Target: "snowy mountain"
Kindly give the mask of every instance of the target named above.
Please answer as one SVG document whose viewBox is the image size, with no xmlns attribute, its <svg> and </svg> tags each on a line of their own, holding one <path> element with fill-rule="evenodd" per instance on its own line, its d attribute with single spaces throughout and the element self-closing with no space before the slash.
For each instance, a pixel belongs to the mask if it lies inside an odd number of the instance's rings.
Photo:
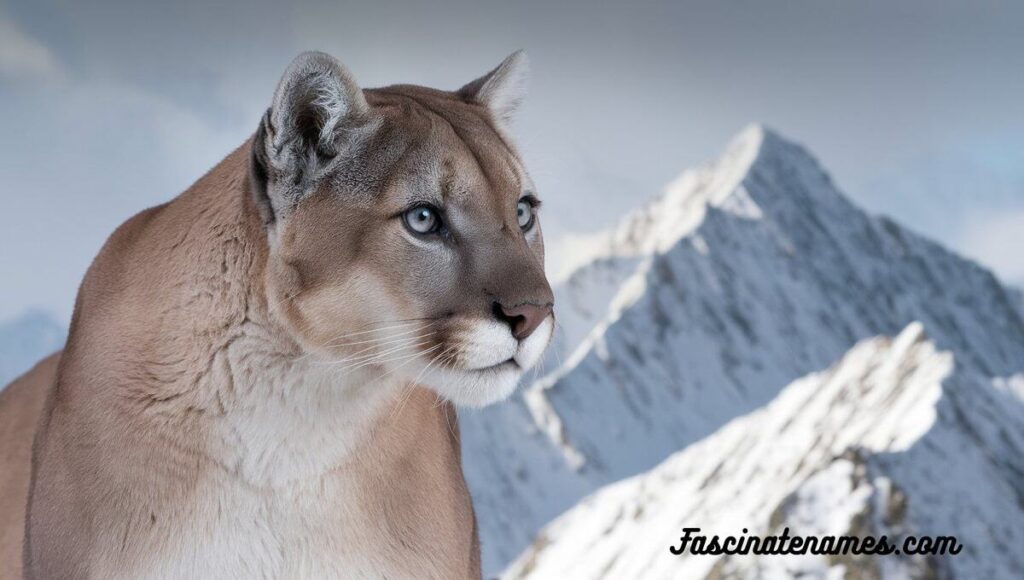
<svg viewBox="0 0 1024 580">
<path fill-rule="evenodd" d="M 37 310 L 28 310 L 20 316 L 0 324 L 0 389 L 33 366 L 42 358 L 62 348 L 67 331 L 47 314 Z"/>
<path fill-rule="evenodd" d="M 937 351 L 916 322 L 894 339 L 876 338 L 858 344 L 829 370 L 796 380 L 764 408 L 733 421 L 709 437 L 684 449 L 647 473 L 607 487 L 549 525 L 505 575 L 509 578 L 561 578 L 844 577 L 915 577 L 1024 578 L 1024 501 L 1024 400 L 1016 393 L 967 368 L 960 369 L 951 353 Z M 898 544 L 908 535 L 953 536 L 965 547 L 958 556 L 751 556 L 671 555 L 667 547 L 677 545 L 683 527 L 701 527 L 701 534 L 742 536 L 743 528 L 758 536 L 779 535 L 787 527 L 790 535 L 886 535 Z"/>
<path fill-rule="evenodd" d="M 869 577 L 1021 577 L 1024 505 L 1024 293 L 1006 288 L 987 270 L 883 218 L 867 214 L 847 200 L 806 150 L 757 125 L 742 132 L 715 163 L 683 174 L 660 195 L 609 230 L 572 239 L 573 263 L 555 293 L 560 335 L 546 374 L 507 403 L 460 414 L 465 474 L 475 501 L 486 572 L 514 577 L 790 577 L 798 573 L 829 578 L 847 573 Z M 668 551 L 685 524 L 724 534 L 770 534 L 786 527 L 800 534 L 958 535 L 965 552 L 954 557 L 850 559 L 671 556 Z M 39 312 L 0 325 L 0 384 L 5 384 L 64 342 L 64 329 Z"/>
<path fill-rule="evenodd" d="M 609 231 L 577 240 L 579 264 L 557 291 L 556 308 L 563 330 L 563 364 L 507 404 L 461 415 L 465 469 L 480 521 L 486 571 L 495 574 L 531 543 L 542 526 L 602 486 L 650 470 L 671 455 L 715 433 L 728 422 L 768 405 L 788 383 L 831 365 L 859 341 L 874 336 L 894 336 L 912 322 L 919 320 L 938 349 L 950 352 L 960 369 L 987 380 L 1024 372 L 1024 330 L 1018 298 L 1007 291 L 989 271 L 883 218 L 871 216 L 849 202 L 805 149 L 755 125 L 738 136 L 716 163 L 684 174 L 660 196 Z"/>
</svg>

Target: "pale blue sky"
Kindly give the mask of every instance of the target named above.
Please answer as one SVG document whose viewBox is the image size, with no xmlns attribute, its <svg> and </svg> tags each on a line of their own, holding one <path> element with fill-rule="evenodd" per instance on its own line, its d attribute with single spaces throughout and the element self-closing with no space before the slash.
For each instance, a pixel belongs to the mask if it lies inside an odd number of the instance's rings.
<svg viewBox="0 0 1024 580">
<path fill-rule="evenodd" d="M 535 70 L 531 92 L 515 129 L 545 201 L 545 229 L 554 244 L 562 233 L 599 228 L 652 195 L 684 169 L 714 157 L 736 131 L 757 120 L 808 146 L 833 174 L 840 187 L 866 208 L 887 214 L 991 266 L 1012 283 L 1024 283 L 1024 123 L 1024 5 L 1007 3 L 879 2 L 509 2 L 353 3 L 215 2 L 36 2 L 0 2 L 0 193 L 6 218 L 0 232 L 0 320 L 37 305 L 66 320 L 82 273 L 110 231 L 133 212 L 173 197 L 251 133 L 283 67 L 301 49 L 322 48 L 347 63 L 364 86 L 409 82 L 454 88 L 489 69 L 515 48 L 527 48 Z"/>
</svg>

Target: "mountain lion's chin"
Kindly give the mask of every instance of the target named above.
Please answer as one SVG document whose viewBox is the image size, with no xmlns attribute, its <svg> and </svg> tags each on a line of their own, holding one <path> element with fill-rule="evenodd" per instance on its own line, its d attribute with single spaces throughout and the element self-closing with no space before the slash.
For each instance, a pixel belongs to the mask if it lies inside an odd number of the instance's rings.
<svg viewBox="0 0 1024 580">
<path fill-rule="evenodd" d="M 523 371 L 515 362 L 509 361 L 488 368 L 476 370 L 444 369 L 437 371 L 423 383 L 432 389 L 442 397 L 458 406 L 478 408 L 504 400 L 514 392 Z"/>
</svg>

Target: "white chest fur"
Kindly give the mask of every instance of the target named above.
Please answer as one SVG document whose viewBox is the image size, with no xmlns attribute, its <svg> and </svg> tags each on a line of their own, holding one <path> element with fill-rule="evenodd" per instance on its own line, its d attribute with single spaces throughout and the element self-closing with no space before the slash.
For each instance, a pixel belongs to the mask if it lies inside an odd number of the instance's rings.
<svg viewBox="0 0 1024 580">
<path fill-rule="evenodd" d="M 161 579 L 174 578 L 351 578 L 402 577 L 407 575 L 379 556 L 367 533 L 374 523 L 365 520 L 358 506 L 359 498 L 345 495 L 350 491 L 330 480 L 270 491 L 245 489 L 227 483 L 222 479 L 214 477 L 183 522 L 175 527 L 173 539 L 159 557 L 132 571 L 129 577 Z"/>
<path fill-rule="evenodd" d="M 343 466 L 358 449 L 387 408 L 401 393 L 401 384 L 363 372 L 355 376 L 341 374 L 335 364 L 306 358 L 254 357 L 241 340 L 218 356 L 224 358 L 208 377 L 212 387 L 221 388 L 230 381 L 230 392 L 221 392 L 226 412 L 212 422 L 207 441 L 212 466 L 204 470 L 192 495 L 150 530 L 155 552 L 129 564 L 115 557 L 110 566 L 100 565 L 99 577 L 167 578 L 364 578 L 408 576 L 381 555 L 377 527 L 356 486 Z"/>
</svg>

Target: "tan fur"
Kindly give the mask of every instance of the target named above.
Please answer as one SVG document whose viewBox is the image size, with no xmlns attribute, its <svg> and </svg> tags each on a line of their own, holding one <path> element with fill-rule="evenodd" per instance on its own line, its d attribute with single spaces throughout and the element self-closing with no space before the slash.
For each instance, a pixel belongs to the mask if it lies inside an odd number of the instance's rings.
<svg viewBox="0 0 1024 580">
<path fill-rule="evenodd" d="M 462 368 L 474 349 L 462 331 L 490 315 L 493 300 L 550 303 L 539 236 L 515 230 L 515 203 L 528 179 L 519 160 L 482 105 L 440 91 L 399 87 L 366 92 L 376 120 L 378 146 L 360 162 L 359 184 L 337 177 L 297 206 L 287 220 L 271 224 L 254 199 L 249 166 L 255 144 L 250 139 L 175 200 L 132 217 L 111 236 L 83 279 L 64 355 L 51 357 L 0 395 L 4 578 L 18 578 L 18 568 L 5 560 L 20 549 L 19 527 L 27 530 L 24 552 L 27 578 L 297 577 L 356 576 L 479 578 L 480 568 L 475 519 L 462 473 L 456 415 L 452 405 L 418 383 L 420 377 L 470 376 L 485 389 L 490 372 Z M 460 238 L 467 255 L 434 263 L 435 280 L 417 274 L 429 251 L 410 239 L 393 214 L 440 181 L 450 211 L 463 213 Z M 416 363 L 411 373 L 383 355 L 359 366 L 337 362 L 366 359 L 359 341 L 337 337 L 394 320 L 423 319 L 424 341 L 403 345 Z M 28 447 L 39 417 L 27 519 L 23 502 L 29 488 Z M 443 270 L 458 261 L 462 280 Z M 41 403 L 52 388 L 51 404 Z"/>
</svg>

